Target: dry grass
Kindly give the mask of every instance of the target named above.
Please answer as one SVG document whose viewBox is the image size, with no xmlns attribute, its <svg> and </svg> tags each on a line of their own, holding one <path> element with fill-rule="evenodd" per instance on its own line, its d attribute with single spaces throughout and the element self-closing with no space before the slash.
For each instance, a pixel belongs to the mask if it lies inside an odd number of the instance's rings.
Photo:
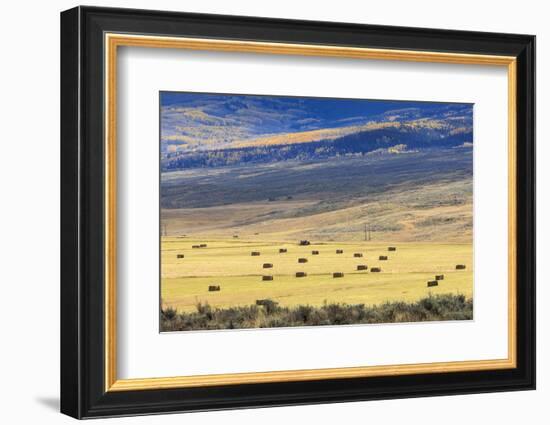
<svg viewBox="0 0 550 425">
<path fill-rule="evenodd" d="M 169 234 L 192 234 L 196 237 L 219 239 L 229 238 L 236 234 L 248 240 L 269 241 L 308 239 L 319 241 L 362 241 L 365 222 L 372 226 L 371 236 L 374 240 L 387 242 L 444 241 L 466 243 L 472 241 L 472 223 L 471 180 L 431 184 L 412 188 L 404 186 L 362 199 L 357 199 L 347 205 L 327 205 L 321 201 L 309 200 L 263 201 L 199 208 L 162 209 L 162 221 L 168 226 Z"/>
<path fill-rule="evenodd" d="M 312 305 L 319 306 L 326 302 L 371 305 L 392 301 L 416 301 L 430 294 L 460 293 L 471 299 L 473 293 L 472 244 L 409 243 L 391 244 L 397 246 L 397 252 L 387 252 L 388 243 L 358 242 L 335 242 L 319 243 L 301 247 L 297 243 L 249 240 L 227 240 L 179 238 L 166 237 L 162 241 L 162 300 L 165 307 L 177 308 L 179 312 L 193 311 L 197 303 L 207 303 L 215 308 L 224 308 L 251 305 L 258 299 L 271 299 L 283 306 Z M 269 272 L 275 279 L 270 282 L 262 282 L 263 263 L 274 263 Z M 434 279 L 435 274 L 445 274 L 445 280 L 437 287 L 427 289 L 426 282 Z M 382 267 L 382 273 L 373 273 L 355 270 L 358 264 L 366 264 L 370 267 Z M 219 292 L 208 292 L 208 286 L 214 284 L 222 286 Z M 209 247 L 196 250 L 190 247 L 199 243 L 207 243 Z M 344 272 L 344 278 L 333 279 L 332 272 Z M 297 271 L 305 271 L 308 277 L 298 278 L 294 277 Z M 302 264 L 296 262 L 299 257 L 308 258 L 308 263 Z M 455 270 L 456 264 L 466 264 L 466 270 Z M 251 250 L 262 252 L 259 257 L 250 257 Z M 378 261 L 379 255 L 388 255 L 389 261 Z M 353 258 L 355 252 L 363 252 L 363 258 Z M 344 248 L 344 254 L 336 254 L 336 248 Z M 185 253 L 185 259 L 176 259 L 178 253 Z M 279 248 L 287 248 L 288 252 L 280 255 Z M 318 250 L 320 255 L 310 255 L 312 250 Z"/>
</svg>

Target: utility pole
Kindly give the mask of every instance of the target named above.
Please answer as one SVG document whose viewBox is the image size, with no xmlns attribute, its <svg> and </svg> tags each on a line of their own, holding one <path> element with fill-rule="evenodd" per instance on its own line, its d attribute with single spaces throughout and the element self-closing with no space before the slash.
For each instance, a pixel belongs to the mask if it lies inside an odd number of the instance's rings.
<svg viewBox="0 0 550 425">
<path fill-rule="evenodd" d="M 370 223 L 365 223 L 364 226 L 364 241 L 371 241 L 371 235 L 372 227 Z"/>
</svg>

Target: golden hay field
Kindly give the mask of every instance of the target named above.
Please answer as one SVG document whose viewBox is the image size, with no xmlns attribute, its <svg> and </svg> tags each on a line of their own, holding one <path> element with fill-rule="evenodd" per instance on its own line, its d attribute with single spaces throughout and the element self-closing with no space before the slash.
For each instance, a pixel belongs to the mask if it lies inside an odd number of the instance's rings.
<svg viewBox="0 0 550 425">
<path fill-rule="evenodd" d="M 471 299 L 473 295 L 472 243 L 468 243 L 396 242 L 391 243 L 373 242 L 333 242 L 313 243 L 308 246 L 299 246 L 297 242 L 286 242 L 233 239 L 200 239 L 188 237 L 162 237 L 162 272 L 161 296 L 163 307 L 172 307 L 181 312 L 195 311 L 195 304 L 208 302 L 212 307 L 224 308 L 254 304 L 259 299 L 271 299 L 283 306 L 307 305 L 318 306 L 324 303 L 343 303 L 372 305 L 390 301 L 415 301 L 430 294 L 460 293 Z M 435 274 L 444 274 L 444 280 L 439 281 L 439 286 L 428 288 L 427 281 L 434 280 Z M 220 292 L 208 292 L 209 285 L 220 285 Z M 357 271 L 357 265 L 368 265 L 368 271 Z M 273 281 L 262 281 L 262 275 L 273 275 Z M 306 272 L 308 276 L 300 278 L 295 277 L 295 272 Z M 454 270 L 457 264 L 466 264 L 466 270 Z M 333 278 L 333 272 L 344 272 L 343 278 Z M 371 267 L 381 267 L 381 273 L 371 273 Z M 263 263 L 271 263 L 274 267 L 263 269 Z M 388 246 L 396 246 L 396 252 L 388 252 Z M 388 261 L 379 260 L 380 255 L 388 255 Z M 260 251 L 260 256 L 251 256 L 251 251 Z M 307 263 L 298 263 L 298 258 L 307 258 Z M 287 248 L 287 253 L 279 253 L 279 248 Z M 363 257 L 355 258 L 353 253 L 361 253 Z M 207 244 L 202 248 L 191 248 L 201 244 Z M 337 249 L 343 249 L 343 254 L 336 254 Z M 319 251 L 319 255 L 311 255 L 314 250 Z M 179 253 L 185 258 L 177 258 Z"/>
</svg>

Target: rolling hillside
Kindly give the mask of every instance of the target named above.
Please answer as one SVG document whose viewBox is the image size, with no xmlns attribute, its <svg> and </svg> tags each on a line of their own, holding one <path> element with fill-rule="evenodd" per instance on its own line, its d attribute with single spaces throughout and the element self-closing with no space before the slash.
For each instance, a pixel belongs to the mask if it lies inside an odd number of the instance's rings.
<svg viewBox="0 0 550 425">
<path fill-rule="evenodd" d="M 443 149 L 471 144 L 472 138 L 472 129 L 457 130 L 395 126 L 375 129 L 363 130 L 330 140 L 314 141 L 301 140 L 290 144 L 282 143 L 293 135 L 271 137 L 266 144 L 260 144 L 256 142 L 249 142 L 240 147 L 215 150 L 189 152 L 171 155 L 167 155 L 162 161 L 162 171 L 194 168 L 217 167 L 235 165 L 246 163 L 273 163 L 290 160 L 312 161 L 347 155 L 361 155 L 382 151 L 414 151 L 422 149 Z"/>
<path fill-rule="evenodd" d="M 399 154 L 381 153 L 365 158 L 343 158 L 312 162 L 288 161 L 284 163 L 188 170 L 164 173 L 161 186 L 162 200 L 162 217 L 169 235 L 198 234 L 205 236 L 230 238 L 234 235 L 253 239 L 272 240 L 297 240 L 307 238 L 315 240 L 362 240 L 365 223 L 370 223 L 374 240 L 423 241 L 449 241 L 462 242 L 472 240 L 472 149 L 467 147 Z"/>
<path fill-rule="evenodd" d="M 310 98 L 306 100 L 299 98 L 195 94 L 173 94 L 178 103 L 169 96 L 163 107 L 161 115 L 161 167 L 163 171 L 241 165 L 247 163 L 271 163 L 290 160 L 317 160 L 352 154 L 363 155 L 380 150 L 397 149 L 408 151 L 454 147 L 472 143 L 472 106 L 465 104 L 444 104 L 420 102 L 370 101 L 355 99 L 330 100 Z"/>
<path fill-rule="evenodd" d="M 472 192 L 473 124 L 472 105 L 465 104 L 278 97 L 168 93 L 163 99 L 161 145 L 161 199 L 162 223 L 168 235 L 192 234 L 211 237 L 230 238 L 234 236 L 275 241 L 308 238 L 321 241 L 342 240 L 354 241 L 363 238 L 366 224 L 377 240 L 416 241 L 470 241 L 472 233 Z"/>
</svg>

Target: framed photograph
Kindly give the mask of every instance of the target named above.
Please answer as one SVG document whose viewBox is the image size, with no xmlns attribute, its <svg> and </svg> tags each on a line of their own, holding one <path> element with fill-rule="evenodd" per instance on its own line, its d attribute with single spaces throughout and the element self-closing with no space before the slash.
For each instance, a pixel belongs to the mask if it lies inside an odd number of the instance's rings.
<svg viewBox="0 0 550 425">
<path fill-rule="evenodd" d="M 103 8 L 79 7 L 61 13 L 61 161 L 62 165 L 61 412 L 80 418 L 535 389 L 535 133 L 535 36 Z"/>
</svg>

